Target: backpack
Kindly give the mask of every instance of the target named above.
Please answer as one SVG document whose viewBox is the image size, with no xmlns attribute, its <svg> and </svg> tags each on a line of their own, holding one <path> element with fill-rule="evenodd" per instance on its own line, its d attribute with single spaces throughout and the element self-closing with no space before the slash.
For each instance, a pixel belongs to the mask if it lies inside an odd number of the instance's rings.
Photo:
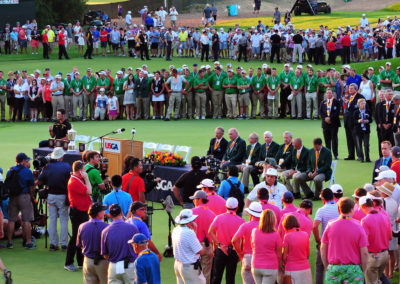
<svg viewBox="0 0 400 284">
<path fill-rule="evenodd" d="M 244 204 L 244 195 L 240 190 L 240 182 L 239 180 L 238 184 L 233 184 L 229 179 L 225 180 L 230 184 L 231 188 L 230 192 L 229 193 L 229 197 L 233 197 L 237 199 L 238 201 L 238 206 L 237 213 L 241 213 L 243 212 Z"/>
<path fill-rule="evenodd" d="M 7 194 L 11 197 L 13 197 L 17 196 L 21 194 L 23 189 L 21 185 L 20 185 L 18 173 L 25 167 L 21 167 L 17 170 L 13 169 L 13 167 L 11 167 L 7 176 L 4 182 L 3 194 Z"/>
</svg>

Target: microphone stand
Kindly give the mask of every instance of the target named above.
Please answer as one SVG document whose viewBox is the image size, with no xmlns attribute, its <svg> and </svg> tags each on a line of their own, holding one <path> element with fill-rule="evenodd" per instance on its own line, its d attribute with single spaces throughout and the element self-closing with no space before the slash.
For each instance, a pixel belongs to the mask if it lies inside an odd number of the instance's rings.
<svg viewBox="0 0 400 284">
<path fill-rule="evenodd" d="M 131 155 L 133 155 L 133 151 L 134 137 L 135 133 L 132 133 L 131 140 Z"/>
<path fill-rule="evenodd" d="M 103 146 L 102 139 L 106 136 L 112 134 L 116 134 L 119 132 L 115 131 L 114 131 L 107 133 L 103 135 L 93 139 L 85 144 L 85 148 L 86 150 L 86 145 L 88 145 L 92 142 L 98 139 L 102 140 L 101 141 L 100 155 L 103 155 Z"/>
</svg>

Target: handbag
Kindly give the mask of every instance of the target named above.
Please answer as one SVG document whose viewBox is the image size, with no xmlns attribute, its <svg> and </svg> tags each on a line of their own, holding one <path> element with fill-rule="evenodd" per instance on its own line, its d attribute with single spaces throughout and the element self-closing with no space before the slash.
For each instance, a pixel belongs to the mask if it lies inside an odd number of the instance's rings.
<svg viewBox="0 0 400 284">
<path fill-rule="evenodd" d="M 283 278 L 283 283 L 281 284 L 292 284 L 292 280 L 290 275 L 284 275 Z"/>
</svg>

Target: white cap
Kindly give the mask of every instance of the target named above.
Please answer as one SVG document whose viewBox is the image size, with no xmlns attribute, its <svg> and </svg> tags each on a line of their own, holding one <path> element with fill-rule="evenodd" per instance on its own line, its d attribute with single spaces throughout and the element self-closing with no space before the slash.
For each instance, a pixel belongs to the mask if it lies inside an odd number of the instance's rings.
<svg viewBox="0 0 400 284">
<path fill-rule="evenodd" d="M 365 184 L 363 188 L 368 192 L 369 192 L 375 189 L 375 188 L 372 184 L 366 183 L 368 184 Z"/>
<path fill-rule="evenodd" d="M 55 78 L 57 79 L 61 79 L 62 78 L 61 75 L 56 75 Z"/>
<path fill-rule="evenodd" d="M 361 15 L 364 17 L 367 15 L 365 13 Z"/>
<path fill-rule="evenodd" d="M 359 206 L 365 205 L 366 204 L 368 199 L 372 199 L 367 195 L 365 196 L 360 197 L 358 202 L 359 204 Z"/>
<path fill-rule="evenodd" d="M 220 62 L 219 61 L 215 61 L 214 64 L 215 65 L 220 65 Z"/>
<path fill-rule="evenodd" d="M 367 193 L 366 197 L 372 200 L 382 200 L 382 197 L 377 197 L 369 193 Z"/>
<path fill-rule="evenodd" d="M 391 62 L 386 62 L 385 65 L 390 65 L 391 67 Z"/>
<path fill-rule="evenodd" d="M 33 72 L 40 74 L 41 74 L 41 71 L 38 69 L 37 69 Z"/>
<path fill-rule="evenodd" d="M 205 187 L 203 188 L 215 187 L 215 185 L 213 181 L 214 180 L 208 179 L 203 179 L 199 185 L 198 184 L 197 188 L 201 188 Z"/>
<path fill-rule="evenodd" d="M 126 12 L 129 14 L 131 14 L 131 11 Z"/>
<path fill-rule="evenodd" d="M 122 75 L 124 73 L 121 71 L 117 71 L 116 74 L 118 75 Z"/>
<path fill-rule="evenodd" d="M 171 65 L 170 64 L 169 69 L 174 69 L 175 68 L 174 65 Z"/>
<path fill-rule="evenodd" d="M 290 65 L 291 64 L 288 63 L 284 64 L 284 67 L 290 67 Z"/>
<path fill-rule="evenodd" d="M 188 68 L 188 67 L 185 63 L 183 66 L 182 64 L 182 69 L 184 69 Z"/>
<path fill-rule="evenodd" d="M 268 68 L 268 65 L 267 64 L 263 64 L 262 66 L 263 70 L 264 68 Z"/>
<path fill-rule="evenodd" d="M 252 202 L 249 207 L 244 209 L 247 212 L 251 215 L 255 217 L 260 217 L 263 211 L 262 206 L 260 203 L 261 202 Z"/>
<path fill-rule="evenodd" d="M 191 209 L 183 209 L 175 219 L 175 223 L 182 225 L 185 224 L 189 223 L 195 220 L 198 216 L 199 215 L 194 215 Z"/>
<path fill-rule="evenodd" d="M 104 88 L 100 88 L 100 92 L 105 92 L 105 89 Z"/>
<path fill-rule="evenodd" d="M 205 65 L 201 65 L 200 68 L 201 69 L 205 69 L 207 67 Z"/>
<path fill-rule="evenodd" d="M 297 65 L 297 67 L 295 68 L 302 69 L 303 69 L 303 66 L 301 65 Z"/>
<path fill-rule="evenodd" d="M 269 168 L 266 173 L 266 175 L 277 176 L 278 176 L 278 173 L 276 169 L 274 168 Z"/>
<path fill-rule="evenodd" d="M 148 72 L 143 70 L 143 74 L 146 75 L 148 75 Z"/>
<path fill-rule="evenodd" d="M 210 69 L 212 67 L 210 65 L 206 65 L 205 67 L 206 69 Z"/>
<path fill-rule="evenodd" d="M 375 169 L 375 172 L 378 173 L 389 170 L 391 169 L 387 166 L 383 165 L 381 166 L 377 169 Z"/>
<path fill-rule="evenodd" d="M 221 27 L 220 30 L 222 32 L 225 30 Z"/>
<path fill-rule="evenodd" d="M 312 66 L 313 65 L 309 64 L 308 63 L 307 68 L 312 68 Z"/>
<path fill-rule="evenodd" d="M 379 174 L 375 179 L 375 180 L 388 179 L 396 179 L 396 172 L 392 170 L 386 170 L 388 171 L 383 171 L 379 173 Z"/>
<path fill-rule="evenodd" d="M 333 184 L 330 189 L 331 189 L 334 194 L 337 193 L 343 193 L 344 190 L 343 189 L 341 185 L 339 184 Z"/>
<path fill-rule="evenodd" d="M 237 199 L 233 197 L 229 197 L 226 202 L 226 208 L 231 209 L 236 209 L 238 206 L 238 201 Z"/>
</svg>

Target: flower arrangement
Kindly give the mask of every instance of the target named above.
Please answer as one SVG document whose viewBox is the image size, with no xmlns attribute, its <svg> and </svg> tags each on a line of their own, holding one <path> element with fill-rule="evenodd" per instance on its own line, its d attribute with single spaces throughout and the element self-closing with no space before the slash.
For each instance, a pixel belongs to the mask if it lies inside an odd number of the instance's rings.
<svg viewBox="0 0 400 284">
<path fill-rule="evenodd" d="M 168 166 L 177 167 L 181 167 L 185 166 L 186 163 L 179 154 L 175 154 L 171 152 L 152 151 L 154 152 L 152 152 L 147 154 L 146 157 L 149 158 L 153 158 L 150 156 L 154 156 L 154 161 L 156 165 Z"/>
</svg>

